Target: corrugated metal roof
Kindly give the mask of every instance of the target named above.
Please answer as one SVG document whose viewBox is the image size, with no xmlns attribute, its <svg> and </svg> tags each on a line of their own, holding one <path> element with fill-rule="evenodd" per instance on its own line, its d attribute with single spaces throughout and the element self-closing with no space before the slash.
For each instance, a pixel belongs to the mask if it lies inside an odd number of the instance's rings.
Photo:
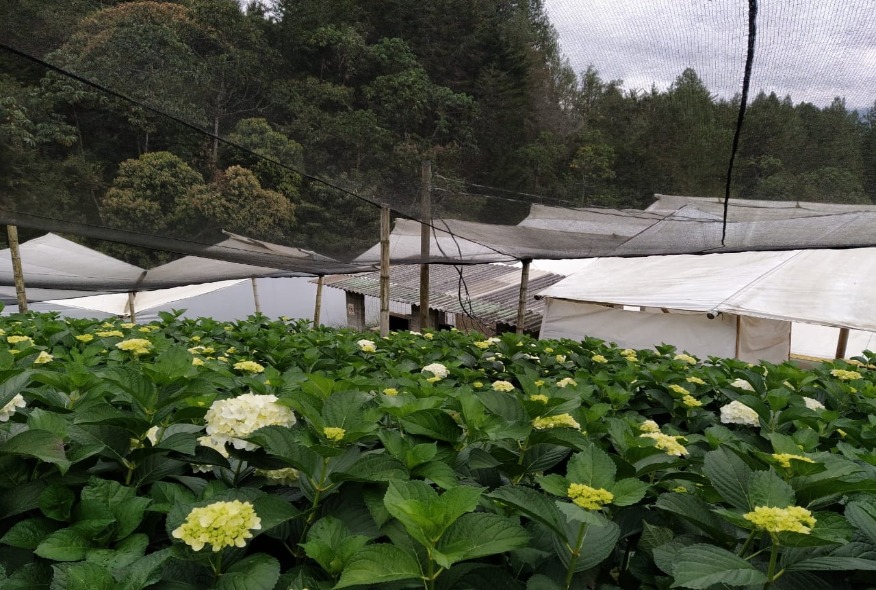
<svg viewBox="0 0 876 590">
<path fill-rule="evenodd" d="M 454 314 L 470 314 L 483 323 L 501 322 L 516 326 L 521 273 L 521 269 L 506 265 L 490 264 L 461 266 L 430 265 L 430 308 Z M 416 265 L 399 265 L 390 267 L 390 300 L 411 305 L 419 305 L 420 266 Z M 525 325 L 526 329 L 538 329 L 544 308 L 544 302 L 533 298 L 536 293 L 562 280 L 563 276 L 530 268 Z M 379 298 L 379 272 L 350 275 L 333 275 L 325 277 L 325 285 L 350 292 Z"/>
</svg>

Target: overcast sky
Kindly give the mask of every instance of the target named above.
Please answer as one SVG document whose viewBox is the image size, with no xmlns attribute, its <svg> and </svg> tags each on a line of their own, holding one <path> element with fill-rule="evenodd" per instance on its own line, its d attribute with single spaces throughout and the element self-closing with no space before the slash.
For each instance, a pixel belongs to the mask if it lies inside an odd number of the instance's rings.
<svg viewBox="0 0 876 590">
<path fill-rule="evenodd" d="M 650 89 L 652 84 L 663 90 L 687 67 L 693 67 L 714 94 L 728 98 L 741 91 L 746 49 L 748 0 L 544 0 L 547 11 L 560 36 L 561 48 L 578 74 L 592 63 L 604 79 L 622 79 L 626 88 Z M 836 96 L 845 97 L 849 108 L 868 108 L 876 99 L 876 0 L 759 0 L 757 41 L 751 91 L 774 91 L 781 96 L 789 93 L 795 102 L 808 101 L 824 107 Z"/>
</svg>

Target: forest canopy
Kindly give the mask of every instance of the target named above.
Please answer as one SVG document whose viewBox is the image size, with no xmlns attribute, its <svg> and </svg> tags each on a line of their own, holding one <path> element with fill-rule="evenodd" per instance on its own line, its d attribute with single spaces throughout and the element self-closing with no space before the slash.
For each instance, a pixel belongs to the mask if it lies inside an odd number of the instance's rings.
<svg viewBox="0 0 876 590">
<path fill-rule="evenodd" d="M 350 193 L 410 201 L 417 198 L 420 160 L 432 161 L 437 185 L 464 197 L 466 191 L 561 202 L 569 206 L 644 207 L 656 193 L 722 197 L 739 99 L 715 96 L 693 69 L 684 69 L 668 89 L 627 90 L 620 80 L 604 80 L 595 68 L 574 73 L 563 55 L 541 0 L 448 0 L 364 2 L 349 0 L 278 0 L 269 7 L 226 0 L 129 1 L 97 0 L 10 0 L 0 11 L 0 168 L 0 195 L 5 209 L 46 211 L 59 218 L 126 229 L 208 240 L 221 239 L 221 231 L 256 231 L 260 238 L 330 252 L 373 245 L 377 213 Z M 841 96 L 821 107 L 774 94 L 756 93 L 749 107 L 731 186 L 734 198 L 876 204 L 876 106 L 847 105 Z M 496 202 L 487 207 L 456 199 L 457 213 L 474 219 L 495 218 Z M 143 265 L 162 258 L 123 247 L 111 252 Z M 90 87 L 22 56 L 35 57 L 97 84 Z"/>
</svg>

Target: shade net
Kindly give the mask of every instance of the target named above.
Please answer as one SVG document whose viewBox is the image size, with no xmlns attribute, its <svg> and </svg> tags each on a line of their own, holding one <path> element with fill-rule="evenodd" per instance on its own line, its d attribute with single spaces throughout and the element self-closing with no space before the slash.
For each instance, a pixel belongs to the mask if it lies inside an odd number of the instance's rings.
<svg viewBox="0 0 876 590">
<path fill-rule="evenodd" d="M 301 0 L 242 5 L 230 0 L 114 1 L 8 0 L 0 9 L 0 223 L 18 225 L 25 241 L 51 231 L 144 270 L 171 264 L 152 274 L 154 287 L 255 275 L 254 267 L 269 267 L 268 275 L 370 272 L 380 263 L 380 207 L 391 209 L 391 262 L 475 263 L 495 261 L 876 246 L 876 12 L 869 1 L 611 0 L 366 2 Z M 745 116 L 738 126 L 750 39 L 754 51 Z M 419 221 L 429 225 L 429 249 L 423 250 Z M 208 266 L 203 259 L 220 260 L 230 266 Z"/>
</svg>

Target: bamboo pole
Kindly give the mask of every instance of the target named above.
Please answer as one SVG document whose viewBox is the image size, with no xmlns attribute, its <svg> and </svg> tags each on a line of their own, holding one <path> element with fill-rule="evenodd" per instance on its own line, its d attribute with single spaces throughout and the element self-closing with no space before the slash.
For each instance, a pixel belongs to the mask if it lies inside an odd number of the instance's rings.
<svg viewBox="0 0 876 590">
<path fill-rule="evenodd" d="M 257 284 L 257 279 L 254 277 L 252 277 L 251 280 L 255 310 L 256 313 L 261 313 L 260 301 L 259 298 Z"/>
<path fill-rule="evenodd" d="M 839 333 L 835 355 L 835 359 L 843 359 L 846 355 L 849 336 L 849 328 L 840 328 Z"/>
<path fill-rule="evenodd" d="M 322 301 L 322 294 L 324 282 L 324 275 L 319 275 L 317 282 L 316 299 L 315 304 L 313 324 L 315 328 L 320 325 L 320 320 Z"/>
<path fill-rule="evenodd" d="M 388 205 L 384 204 L 381 208 L 380 225 L 380 313 L 379 322 L 380 336 L 384 337 L 389 334 L 389 292 L 390 270 L 389 242 L 390 226 L 390 210 Z"/>
<path fill-rule="evenodd" d="M 522 259 L 522 265 L 520 291 L 518 305 L 517 318 L 516 333 L 521 335 L 524 331 L 525 325 L 525 317 L 527 297 L 530 267 L 531 259 Z"/>
<path fill-rule="evenodd" d="M 133 323 L 136 321 L 135 310 L 135 292 L 132 291 L 128 293 L 127 307 L 129 314 L 130 322 Z"/>
<path fill-rule="evenodd" d="M 19 247 L 19 242 L 17 230 L 17 226 L 13 225 L 6 226 L 14 278 L 19 311 L 23 313 L 28 311 L 28 307 L 25 289 L 25 285 Z"/>
<path fill-rule="evenodd" d="M 419 329 L 422 330 L 430 327 L 429 322 L 429 294 L 430 282 L 428 261 L 430 257 L 431 227 L 431 183 L 432 177 L 431 162 L 427 160 L 421 163 L 421 189 L 420 193 L 421 201 L 421 256 L 419 298 Z"/>
</svg>

